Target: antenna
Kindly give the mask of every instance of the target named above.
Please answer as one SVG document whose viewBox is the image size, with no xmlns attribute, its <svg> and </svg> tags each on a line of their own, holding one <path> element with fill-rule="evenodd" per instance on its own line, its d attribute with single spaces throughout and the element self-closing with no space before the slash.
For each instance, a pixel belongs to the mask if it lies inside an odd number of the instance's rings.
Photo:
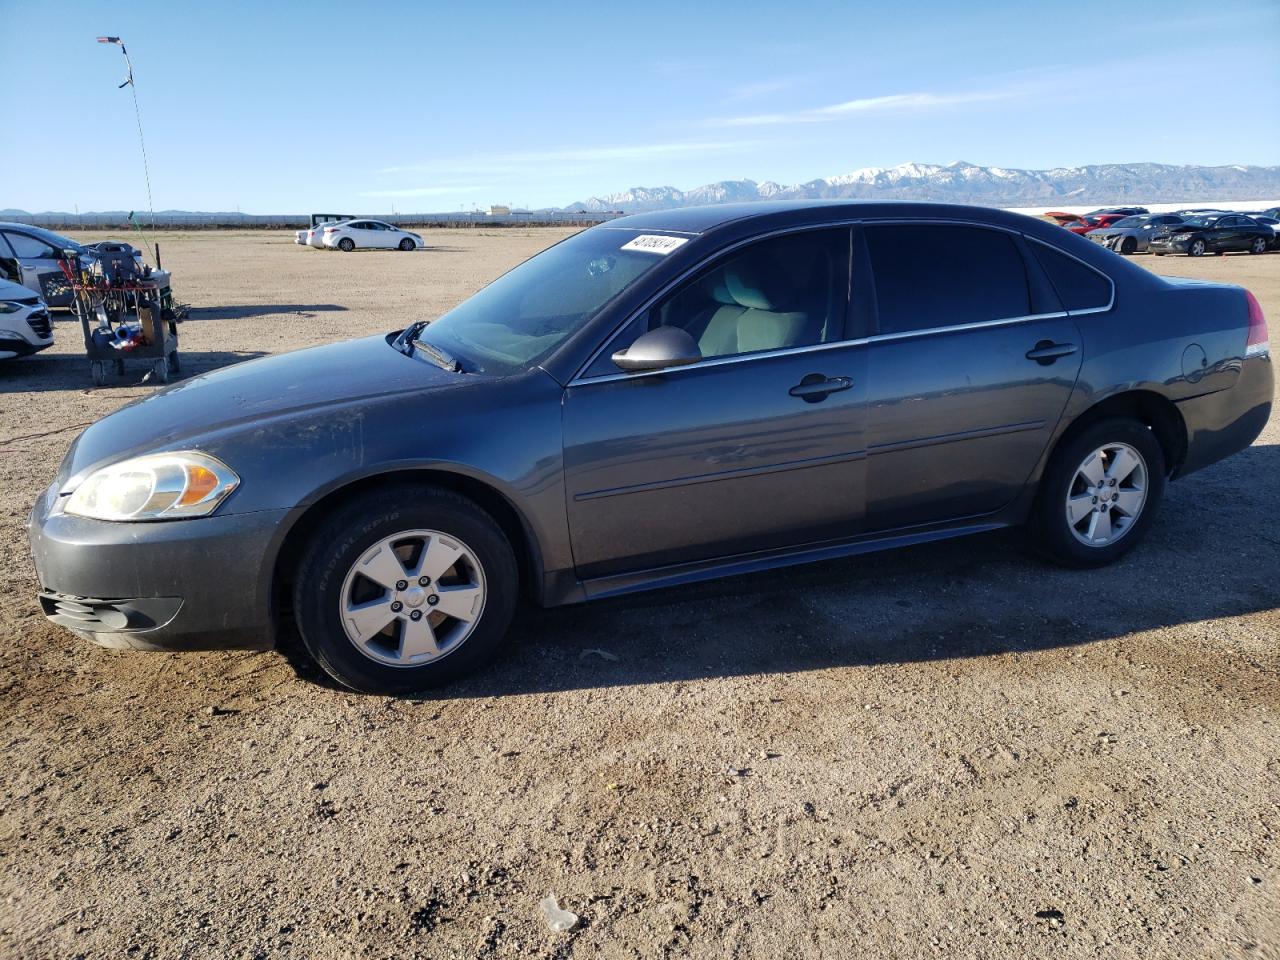
<svg viewBox="0 0 1280 960">
<path fill-rule="evenodd" d="M 144 176 L 152 229 L 155 229 L 155 218 L 149 173 L 149 168 L 136 90 L 131 61 L 128 55 L 127 50 L 121 38 L 117 36 L 99 36 L 97 42 L 118 45 L 126 62 L 126 79 L 118 86 L 118 90 L 128 85 L 131 90 L 135 110 L 135 114 L 144 169 Z"/>
</svg>

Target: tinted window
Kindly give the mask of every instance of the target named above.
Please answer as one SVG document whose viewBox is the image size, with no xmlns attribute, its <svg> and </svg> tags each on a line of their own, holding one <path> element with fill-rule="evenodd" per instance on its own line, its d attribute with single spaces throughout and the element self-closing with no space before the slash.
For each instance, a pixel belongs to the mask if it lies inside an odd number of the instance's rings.
<svg viewBox="0 0 1280 960">
<path fill-rule="evenodd" d="M 1025 265 L 1014 239 L 1004 232 L 963 225 L 874 225 L 865 231 L 874 275 L 881 335 L 1024 316 L 1031 312 Z"/>
<path fill-rule="evenodd" d="M 1116 222 L 1112 225 L 1117 228 L 1135 228 L 1140 226 L 1145 222 L 1147 218 L 1139 216 L 1124 217 Z"/>
<path fill-rule="evenodd" d="M 649 312 L 648 327 L 673 326 L 687 330 L 697 343 L 704 359 L 814 345 L 843 338 L 850 238 L 848 229 L 801 232 L 758 242 L 707 269 Z"/>
<path fill-rule="evenodd" d="M 61 256 L 49 244 L 28 235 L 16 233 L 5 234 L 18 258 L 55 258 Z"/>
<path fill-rule="evenodd" d="M 1076 259 L 1040 243 L 1030 243 L 1030 247 L 1053 285 L 1064 308 L 1069 311 L 1105 308 L 1111 302 L 1112 290 L 1110 279 Z"/>
</svg>

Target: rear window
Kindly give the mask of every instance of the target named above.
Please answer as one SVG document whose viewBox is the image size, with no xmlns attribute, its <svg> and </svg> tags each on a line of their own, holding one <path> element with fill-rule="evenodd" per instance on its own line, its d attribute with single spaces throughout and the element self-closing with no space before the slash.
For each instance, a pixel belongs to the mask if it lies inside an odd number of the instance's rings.
<svg viewBox="0 0 1280 960">
<path fill-rule="evenodd" d="M 880 334 L 890 334 L 1019 317 L 1031 313 L 1025 264 L 1013 238 L 1004 232 L 976 227 L 936 224 L 872 225 L 865 231 L 875 282 Z"/>
<path fill-rule="evenodd" d="M 1049 278 L 1064 308 L 1069 311 L 1107 308 L 1111 302 L 1112 288 L 1109 278 L 1078 260 L 1042 243 L 1031 243 L 1030 247 Z"/>
</svg>

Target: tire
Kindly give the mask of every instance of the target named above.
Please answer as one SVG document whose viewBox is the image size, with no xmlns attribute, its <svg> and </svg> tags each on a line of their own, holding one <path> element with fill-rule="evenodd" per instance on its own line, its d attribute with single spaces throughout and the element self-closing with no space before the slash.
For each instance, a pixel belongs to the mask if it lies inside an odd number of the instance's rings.
<svg viewBox="0 0 1280 960">
<path fill-rule="evenodd" d="M 1125 237 L 1121 243 L 1119 251 L 1122 255 L 1133 255 L 1137 249 L 1137 240 L 1133 237 Z"/>
<path fill-rule="evenodd" d="M 298 567 L 293 596 L 295 616 L 305 648 L 323 670 L 342 685 L 361 692 L 395 695 L 413 693 L 444 685 L 488 663 L 502 643 L 514 614 L 519 591 L 518 569 L 513 549 L 498 524 L 473 502 L 449 491 L 402 484 L 364 494 L 339 507 L 316 527 Z M 373 619 L 363 643 L 352 637 L 343 609 L 375 609 L 389 621 L 378 633 Z M 479 585 L 479 594 L 466 614 L 480 606 L 476 619 L 466 622 L 444 614 L 445 590 L 454 589 L 456 599 Z M 431 549 L 457 550 L 458 561 L 423 586 L 413 582 L 415 564 L 440 562 Z M 402 664 L 413 629 L 421 639 L 423 626 L 439 652 L 422 652 Z M 385 587 L 365 575 L 370 570 L 386 581 L 403 573 L 404 579 Z M 407 552 L 407 558 L 391 551 L 391 543 Z M 426 615 L 409 622 L 415 613 Z M 390 559 L 390 576 L 384 565 Z"/>
<path fill-rule="evenodd" d="M 399 250 L 408 252 L 416 249 L 416 245 L 412 239 L 408 238 L 403 238 L 399 244 Z"/>
<path fill-rule="evenodd" d="M 354 242 L 349 238 L 342 238 L 338 244 L 339 249 L 344 252 L 352 252 L 355 248 Z"/>
<path fill-rule="evenodd" d="M 169 367 L 166 358 L 160 358 L 153 361 L 152 368 L 153 379 L 160 384 L 164 384 L 168 383 L 169 377 Z"/>
<path fill-rule="evenodd" d="M 92 381 L 95 386 L 104 386 L 107 381 L 106 365 L 104 361 L 95 360 L 90 362 L 90 372 Z"/>
<path fill-rule="evenodd" d="M 1188 256 L 1195 257 L 1202 257 L 1206 251 L 1206 246 L 1203 239 L 1197 238 L 1189 245 L 1187 252 Z"/>
<path fill-rule="evenodd" d="M 1264 238 L 1258 237 L 1251 242 L 1249 249 L 1249 254 L 1257 255 L 1265 253 L 1268 247 L 1268 243 Z"/>
<path fill-rule="evenodd" d="M 1032 545 L 1049 560 L 1065 567 L 1086 568 L 1102 566 L 1118 560 L 1142 540 L 1154 519 L 1166 487 L 1166 468 L 1162 448 L 1150 428 L 1135 419 L 1117 417 L 1098 420 L 1066 439 L 1053 454 L 1043 476 L 1028 527 Z M 1096 498 L 1085 477 L 1085 469 L 1097 452 L 1109 449 L 1116 455 L 1109 459 L 1100 458 L 1096 466 L 1101 467 L 1102 493 Z M 1109 484 L 1107 475 L 1115 466 L 1136 456 L 1138 462 L 1120 477 L 1117 484 Z M 1093 518 L 1095 513 L 1106 516 L 1105 530 L 1113 536 L 1103 540 L 1104 522 Z M 1099 543 L 1085 542 L 1095 534 Z M 1069 519 L 1074 514 L 1080 517 L 1074 525 Z"/>
</svg>

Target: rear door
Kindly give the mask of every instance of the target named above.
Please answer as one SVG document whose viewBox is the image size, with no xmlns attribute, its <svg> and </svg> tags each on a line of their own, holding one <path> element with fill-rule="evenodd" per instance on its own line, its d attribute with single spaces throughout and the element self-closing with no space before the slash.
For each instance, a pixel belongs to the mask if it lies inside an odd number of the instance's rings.
<svg viewBox="0 0 1280 960">
<path fill-rule="evenodd" d="M 868 356 L 868 405 L 867 530 L 876 531 L 984 515 L 1006 506 L 1020 493 L 1049 440 L 1072 391 L 1082 361 L 1081 340 L 1076 324 L 1065 312 L 1024 241 L 1016 234 L 974 224 L 868 224 L 865 234 L 876 299 L 876 327 Z"/>
</svg>

